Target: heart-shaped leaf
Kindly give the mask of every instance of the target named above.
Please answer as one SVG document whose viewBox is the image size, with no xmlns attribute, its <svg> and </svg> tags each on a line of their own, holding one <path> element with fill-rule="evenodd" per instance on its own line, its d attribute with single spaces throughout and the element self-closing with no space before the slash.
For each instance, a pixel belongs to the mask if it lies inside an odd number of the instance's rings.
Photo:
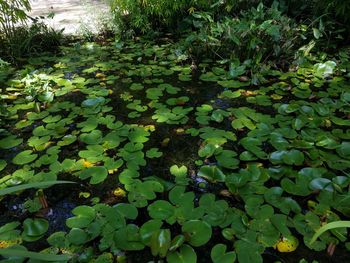
<svg viewBox="0 0 350 263">
<path fill-rule="evenodd" d="M 226 245 L 222 244 L 217 244 L 212 248 L 211 253 L 211 258 L 213 262 L 214 263 L 232 263 L 235 261 L 236 257 L 236 256 L 235 252 L 230 252 L 226 253 L 226 249 L 227 249 Z"/>
<path fill-rule="evenodd" d="M 197 220 L 192 220 L 185 222 L 182 227 L 182 231 L 187 234 L 189 235 L 190 239 L 189 238 L 189 243 L 193 246 L 198 247 L 203 245 L 207 243 L 210 239 L 212 235 L 212 231 L 211 226 L 207 223 L 203 221 Z"/>
</svg>

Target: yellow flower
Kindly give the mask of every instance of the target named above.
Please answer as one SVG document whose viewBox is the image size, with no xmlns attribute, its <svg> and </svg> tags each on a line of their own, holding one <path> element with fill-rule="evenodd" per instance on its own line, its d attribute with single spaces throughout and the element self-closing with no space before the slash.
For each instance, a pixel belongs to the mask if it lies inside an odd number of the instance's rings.
<svg viewBox="0 0 350 263">
<path fill-rule="evenodd" d="M 146 125 L 145 127 L 144 125 L 144 130 L 147 131 L 151 131 L 151 132 L 155 131 L 155 126 L 153 125 Z"/>
<path fill-rule="evenodd" d="M 107 76 L 105 74 L 101 73 L 96 73 L 96 77 L 99 78 L 104 78 Z"/>
<path fill-rule="evenodd" d="M 120 187 L 116 188 L 113 192 L 114 196 L 121 198 L 126 196 L 126 192 L 121 188 Z"/>
<path fill-rule="evenodd" d="M 94 166 L 92 163 L 85 160 L 83 161 L 83 165 L 86 169 L 87 168 Z"/>
</svg>

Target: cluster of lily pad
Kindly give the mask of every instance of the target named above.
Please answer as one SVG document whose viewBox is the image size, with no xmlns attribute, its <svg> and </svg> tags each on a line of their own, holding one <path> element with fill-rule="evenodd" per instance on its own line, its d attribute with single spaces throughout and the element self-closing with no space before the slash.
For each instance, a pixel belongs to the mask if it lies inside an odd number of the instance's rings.
<svg viewBox="0 0 350 263">
<path fill-rule="evenodd" d="M 89 44 L 63 48 L 64 56 L 31 58 L 26 66 L 5 82 L 5 94 L 0 97 L 9 104 L 0 141 L 0 189 L 27 183 L 51 181 L 69 177 L 93 190 L 102 187 L 117 189 L 118 200 L 111 204 L 88 194 L 72 211 L 73 216 L 66 219 L 66 229 L 54 229 L 47 235 L 50 224 L 48 219 L 36 217 L 33 212 L 22 222 L 9 222 L 0 228 L 0 236 L 3 246 L 25 250 L 28 243 L 47 238 L 48 246 L 40 253 L 70 256 L 68 261 L 81 262 L 113 262 L 114 258 L 119 262 L 147 249 L 156 261 L 196 263 L 201 249 L 206 248 L 213 263 L 235 262 L 246 263 L 263 262 L 263 251 L 276 248 L 281 252 L 291 252 L 297 249 L 297 239 L 311 250 L 324 251 L 330 243 L 350 249 L 346 229 L 341 228 L 325 233 L 314 243 L 310 242 L 313 235 L 321 226 L 350 216 L 349 200 L 350 135 L 349 131 L 350 95 L 348 53 L 342 52 L 338 60 L 306 64 L 294 71 L 286 72 L 271 69 L 265 74 L 260 87 L 252 86 L 248 78 L 232 77 L 225 64 L 210 62 L 198 65 L 199 79 L 194 78 L 190 67 L 177 56 L 170 44 L 160 45 L 141 41 L 122 46 Z M 162 138 L 155 138 L 159 124 L 183 129 L 184 133 L 174 135 L 162 134 L 175 140 L 183 136 L 195 150 L 196 158 L 181 164 L 165 158 L 175 150 L 161 144 Z M 167 165 L 149 175 L 145 172 L 149 163 Z M 24 262 L 25 258 L 20 256 L 6 256 L 9 262 Z M 36 91 L 37 100 L 24 92 L 29 86 Z M 206 92 L 215 94 L 208 99 Z"/>
</svg>

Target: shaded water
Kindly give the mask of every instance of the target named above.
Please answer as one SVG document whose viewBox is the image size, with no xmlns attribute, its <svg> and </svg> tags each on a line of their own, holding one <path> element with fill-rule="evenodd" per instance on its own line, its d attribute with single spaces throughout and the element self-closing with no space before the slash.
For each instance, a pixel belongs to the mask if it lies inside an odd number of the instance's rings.
<svg viewBox="0 0 350 263">
<path fill-rule="evenodd" d="M 196 108 L 204 104 L 212 105 L 214 109 L 226 109 L 246 106 L 255 109 L 259 112 L 273 116 L 277 112 L 270 106 L 258 106 L 246 102 L 245 97 L 235 100 L 223 99 L 218 96 L 225 89 L 215 82 L 207 82 L 201 81 L 195 76 L 189 81 L 184 82 L 179 80 L 177 73 L 162 78 L 164 82 L 183 89 L 177 95 L 170 95 L 165 92 L 161 99 L 163 103 L 171 97 L 187 96 L 191 99 L 182 106 L 195 108 L 189 115 L 189 121 L 185 124 L 172 124 L 158 123 L 153 119 L 154 109 L 149 109 L 142 113 L 141 117 L 133 119 L 128 117 L 129 110 L 126 106 L 129 102 L 121 98 L 122 94 L 127 91 L 133 94 L 133 100 L 137 99 L 141 100 L 143 106 L 147 105 L 144 92 L 148 88 L 155 88 L 158 84 L 146 84 L 143 91 L 129 91 L 130 83 L 139 83 L 146 80 L 137 76 L 127 76 L 132 67 L 143 66 L 133 55 L 128 69 L 120 70 L 95 71 L 91 73 L 82 73 L 82 70 L 94 65 L 94 60 L 88 62 L 84 67 L 64 70 L 64 78 L 70 80 L 78 75 L 95 79 L 97 72 L 131 79 L 126 84 L 119 80 L 112 84 L 107 84 L 107 89 L 111 89 L 113 93 L 107 97 L 112 100 L 107 105 L 114 108 L 109 113 L 125 124 L 154 125 L 156 130 L 151 133 L 150 140 L 145 143 L 145 148 L 159 148 L 163 154 L 162 158 L 148 160 L 146 166 L 140 168 L 141 179 L 153 176 L 165 181 L 169 184 L 173 184 L 173 177 L 169 171 L 169 167 L 174 164 L 188 166 L 190 176 L 193 180 L 189 188 L 197 195 L 197 199 L 204 192 L 210 192 L 219 195 L 221 190 L 226 187 L 222 184 L 211 184 L 197 176 L 197 167 L 194 163 L 198 158 L 198 149 L 204 140 L 179 131 L 179 129 L 199 128 L 207 126 L 196 122 L 194 113 Z M 91 199 L 79 197 L 80 191 L 89 192 L 92 197 L 99 197 L 102 203 L 114 204 L 123 200 L 114 198 L 112 192 L 116 187 L 122 186 L 114 176 L 110 176 L 100 185 L 89 185 L 87 181 L 83 181 L 73 186 L 54 186 L 45 191 L 50 208 L 43 216 L 50 221 L 50 232 L 66 230 L 65 220 L 72 215 L 69 211 L 76 206 L 84 204 L 91 204 Z M 314 252 L 301 245 L 295 253 L 282 254 L 268 248 L 263 255 L 265 262 L 274 262 L 279 261 L 289 263 L 299 262 L 302 258 L 310 260 L 316 259 L 320 262 L 347 262 L 347 253 L 343 247 L 337 248 L 334 257 L 328 257 L 325 252 Z M 12 200 L 6 198 L 1 204 L 1 210 L 5 211 L 2 223 L 15 219 L 23 220 L 27 215 L 21 207 L 25 199 L 20 197 Z M 210 252 L 207 248 L 219 243 L 226 243 L 230 249 L 233 243 L 222 239 L 220 228 L 213 228 L 213 237 L 206 246 L 195 249 L 198 256 L 198 262 L 210 262 Z M 78 152 L 84 145 L 77 141 L 60 153 L 59 159 L 60 163 L 66 158 L 76 158 Z M 59 101 L 69 101 L 78 106 L 87 98 L 81 91 L 69 93 L 56 99 Z M 153 259 L 150 252 L 146 251 L 128 253 L 128 262 L 146 262 Z M 0 158 L 9 161 L 18 153 L 27 148 L 23 145 L 0 153 Z M 37 126 L 41 125 L 41 120 L 21 131 L 11 130 L 26 140 L 31 135 L 31 131 Z M 211 124 L 211 127 L 220 128 L 224 130 L 232 130 L 230 118 L 225 118 L 224 122 Z M 244 209 L 244 205 L 233 197 L 219 197 L 225 200 L 233 207 Z M 140 225 L 147 220 L 147 209 L 142 207 L 139 211 L 139 217 L 136 223 Z M 68 134 L 77 130 L 76 123 L 83 121 L 84 116 L 79 116 L 69 125 Z M 230 142 L 226 145 L 238 152 L 242 152 L 242 147 L 235 142 Z M 59 179 L 71 180 L 78 180 L 71 175 L 63 173 L 59 175 Z M 5 173 L 9 174 L 15 171 L 18 167 L 9 163 Z M 174 235 L 182 232 L 179 226 L 168 226 Z M 247 131 L 236 131 L 238 140 L 246 136 Z M 264 87 L 268 88 L 271 83 L 267 83 L 263 87 L 246 87 L 246 89 L 254 91 Z M 108 61 L 109 57 L 103 53 L 97 62 Z M 162 193 L 157 195 L 159 199 L 166 198 L 167 193 Z M 215 164 L 215 159 L 209 159 L 204 162 Z M 116 153 L 115 149 L 107 153 L 113 157 Z M 33 190 L 22 195 L 33 196 Z M 141 56 L 141 61 L 147 61 L 148 56 Z M 106 134 L 107 129 L 103 127 L 98 128 Z M 40 244 L 36 249 L 42 249 L 46 244 Z M 241 163 L 239 167 L 243 168 L 245 164 Z M 133 54 L 134 50 L 125 53 Z M 169 140 L 165 145 L 164 140 Z M 14 127 L 8 124 L 8 128 Z M 199 185 L 205 183 L 204 187 Z"/>
</svg>

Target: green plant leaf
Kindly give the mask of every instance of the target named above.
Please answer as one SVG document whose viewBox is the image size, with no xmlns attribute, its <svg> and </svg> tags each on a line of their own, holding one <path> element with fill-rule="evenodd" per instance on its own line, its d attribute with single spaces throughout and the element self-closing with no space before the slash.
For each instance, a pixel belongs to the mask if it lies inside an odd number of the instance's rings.
<svg viewBox="0 0 350 263">
<path fill-rule="evenodd" d="M 158 219 L 165 220 L 173 216 L 175 212 L 175 208 L 168 202 L 164 200 L 158 200 L 148 206 L 147 210 L 148 210 L 150 216 L 154 219 Z"/>
<path fill-rule="evenodd" d="M 216 166 L 210 166 L 206 165 L 208 166 L 202 166 L 199 171 L 198 174 L 198 176 L 202 177 L 212 182 L 224 182 L 226 177 L 224 173 Z"/>
<path fill-rule="evenodd" d="M 185 177 L 187 176 L 187 172 L 188 170 L 186 166 L 183 166 L 185 165 L 178 167 L 180 166 L 174 165 L 170 167 L 170 173 L 176 177 Z"/>
<path fill-rule="evenodd" d="M 38 156 L 38 154 L 33 154 L 33 151 L 29 150 L 26 150 L 19 153 L 14 157 L 12 161 L 14 164 L 21 165 L 33 162 Z"/>
<path fill-rule="evenodd" d="M 82 171 L 79 175 L 79 177 L 83 180 L 88 179 L 86 178 L 91 178 L 90 181 L 91 184 L 97 184 L 101 183 L 107 178 L 108 174 L 108 172 L 106 168 L 101 166 L 97 166 L 93 167 L 90 167 Z"/>
<path fill-rule="evenodd" d="M 210 225 L 203 221 L 197 220 L 192 220 L 185 222 L 182 226 L 182 230 L 183 232 L 188 234 L 190 238 L 189 243 L 193 246 L 198 247 L 203 245 L 207 243 L 210 239 L 212 235 L 212 230 Z"/>
<path fill-rule="evenodd" d="M 197 261 L 197 256 L 195 252 L 192 247 L 189 246 L 185 244 L 180 247 L 179 251 L 176 251 L 168 254 L 167 257 L 167 262 L 170 263 L 196 263 Z"/>
<path fill-rule="evenodd" d="M 211 253 L 211 258 L 213 262 L 214 263 L 231 263 L 235 261 L 236 257 L 236 256 L 235 252 L 228 252 L 227 254 L 226 249 L 227 249 L 226 245 L 222 244 L 217 244 L 212 248 Z"/>
<path fill-rule="evenodd" d="M 96 213 L 94 209 L 88 206 L 78 206 L 72 210 L 73 215 L 75 215 L 75 217 L 68 218 L 66 221 L 66 225 L 70 228 L 83 228 L 88 226 L 95 218 Z"/>
<path fill-rule="evenodd" d="M 62 255 L 48 254 L 33 252 L 28 251 L 20 249 L 10 248 L 2 249 L 4 248 L 0 249 L 0 255 L 5 256 L 15 256 L 33 259 L 36 260 L 51 262 L 64 261 L 69 261 L 72 257 L 73 256 L 67 255 Z"/>
<path fill-rule="evenodd" d="M 329 230 L 330 230 L 338 228 L 350 228 L 350 221 L 336 221 L 328 223 L 317 230 L 316 232 L 312 237 L 310 244 L 313 244 L 317 239 L 320 236 L 325 232 Z"/>
<path fill-rule="evenodd" d="M 18 138 L 14 135 L 10 135 L 10 136 L 4 138 L 0 140 L 0 148 L 5 149 L 9 149 L 17 146 L 23 142 L 23 140 L 22 138 Z"/>
<path fill-rule="evenodd" d="M 171 242 L 171 233 L 169 229 L 160 229 L 153 233 L 151 237 L 151 247 L 152 255 L 154 256 L 158 256 L 158 255 L 162 258 L 166 256 Z"/>
<path fill-rule="evenodd" d="M 160 153 L 158 148 L 152 148 L 146 152 L 146 157 L 149 158 L 158 158 L 162 156 L 163 154 L 161 151 Z"/>
<path fill-rule="evenodd" d="M 27 218 L 23 223 L 23 229 L 22 238 L 27 241 L 34 241 L 39 239 L 45 234 L 48 229 L 49 225 L 48 221 L 44 219 L 33 219 Z"/>
</svg>

